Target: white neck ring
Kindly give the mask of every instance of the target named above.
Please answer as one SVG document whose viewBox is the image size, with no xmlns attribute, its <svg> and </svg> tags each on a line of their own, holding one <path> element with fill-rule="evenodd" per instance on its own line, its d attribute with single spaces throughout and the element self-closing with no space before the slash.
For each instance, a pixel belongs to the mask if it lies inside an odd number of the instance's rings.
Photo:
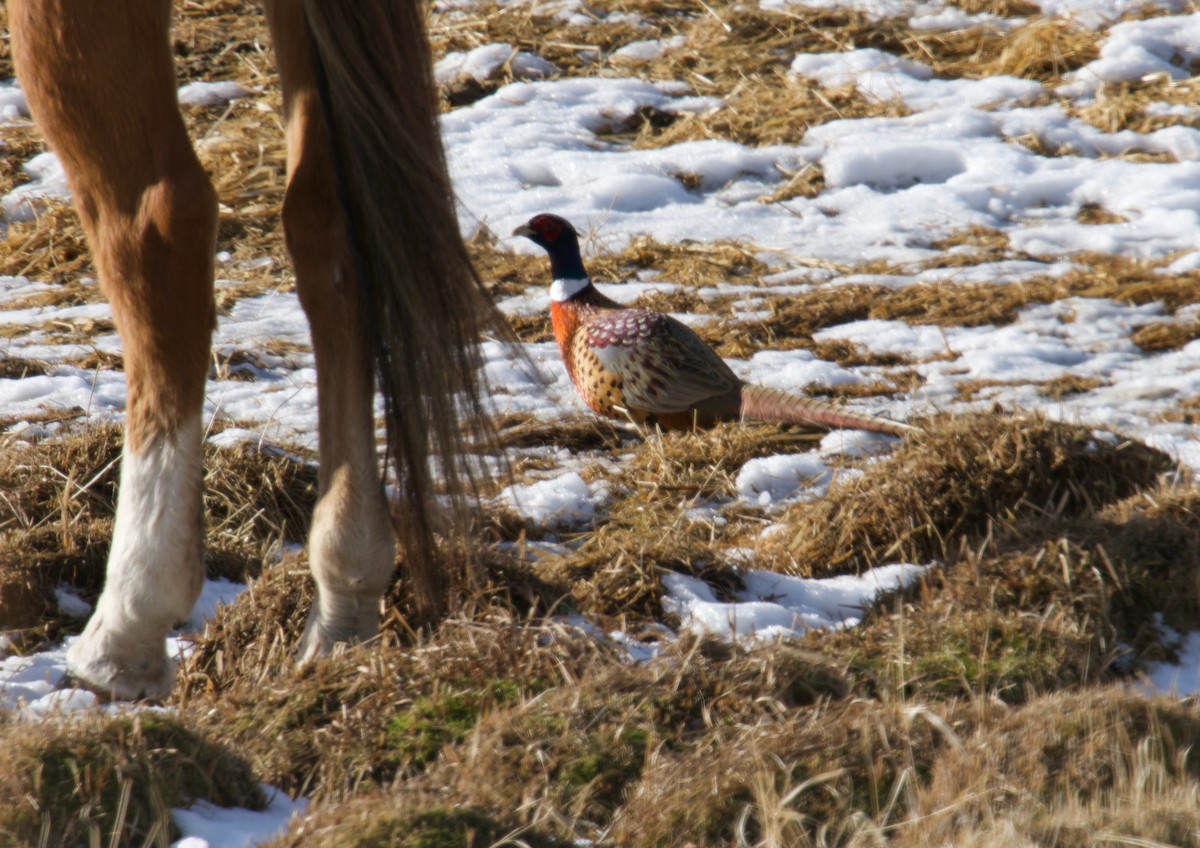
<svg viewBox="0 0 1200 848">
<path fill-rule="evenodd" d="M 555 279 L 552 283 L 550 290 L 550 297 L 553 302 L 563 302 L 574 297 L 591 285 L 590 281 L 587 277 L 579 279 Z"/>
</svg>

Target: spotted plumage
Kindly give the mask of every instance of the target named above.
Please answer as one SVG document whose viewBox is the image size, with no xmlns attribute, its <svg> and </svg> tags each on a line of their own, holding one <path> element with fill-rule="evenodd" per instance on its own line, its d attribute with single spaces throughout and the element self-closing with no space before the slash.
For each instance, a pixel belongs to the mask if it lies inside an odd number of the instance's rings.
<svg viewBox="0 0 1200 848">
<path fill-rule="evenodd" d="M 551 316 L 554 333 L 569 376 L 585 404 L 597 414 L 675 430 L 711 427 L 718 422 L 743 419 L 873 430 L 897 435 L 915 429 L 897 422 L 846 411 L 828 403 L 741 382 L 727 364 L 689 327 L 664 313 L 622 306 L 594 288 L 584 268 L 574 227 L 559 216 L 542 214 L 513 231 L 546 248 L 552 264 Z"/>
</svg>

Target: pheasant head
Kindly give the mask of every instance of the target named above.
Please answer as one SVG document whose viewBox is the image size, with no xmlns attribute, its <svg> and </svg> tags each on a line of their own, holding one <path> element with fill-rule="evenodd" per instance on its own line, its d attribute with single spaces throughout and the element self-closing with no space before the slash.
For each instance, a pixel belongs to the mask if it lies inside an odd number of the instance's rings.
<svg viewBox="0 0 1200 848">
<path fill-rule="evenodd" d="M 589 279 L 581 257 L 577 233 L 570 222 L 556 215 L 544 213 L 535 216 L 525 224 L 515 229 L 512 234 L 526 237 L 546 250 L 550 259 L 552 277 L 555 283 L 578 283 L 564 287 L 577 293 Z"/>
</svg>

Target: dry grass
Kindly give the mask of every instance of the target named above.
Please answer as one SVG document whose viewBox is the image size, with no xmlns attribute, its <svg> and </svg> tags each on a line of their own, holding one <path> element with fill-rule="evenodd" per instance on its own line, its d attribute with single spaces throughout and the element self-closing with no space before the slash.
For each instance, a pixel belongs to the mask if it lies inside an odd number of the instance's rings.
<svg viewBox="0 0 1200 848">
<path fill-rule="evenodd" d="M 0 244 L 0 273 L 62 284 L 70 293 L 53 302 L 65 306 L 80 302 L 77 293 L 96 288 L 80 286 L 76 281 L 82 276 L 94 276 L 95 271 L 74 209 L 62 204 L 49 204 L 30 222 L 12 223 L 6 227 L 5 238 Z M 17 308 L 33 304 L 15 303 L 9 308 Z"/>
<path fill-rule="evenodd" d="M 314 817 L 277 843 L 371 845 L 365 835 L 395 840 L 450 833 L 450 844 L 473 844 L 467 831 L 548 846 L 584 837 L 614 844 L 817 844 L 822 831 L 846 842 L 880 837 L 912 841 L 906 822 L 958 805 L 963 812 L 938 825 L 969 832 L 990 815 L 1044 844 L 1075 845 L 1092 822 L 1124 835 L 1188 833 L 1199 783 L 1191 750 L 1196 710 L 1096 686 L 1120 677 L 1122 651 L 1149 659 L 1171 655 L 1149 612 L 1177 626 L 1200 615 L 1200 592 L 1181 592 L 1200 568 L 1200 514 L 1194 490 L 1160 487 L 1164 458 L 1136 444 L 1114 445 L 1062 424 L 982 417 L 930 422 L 928 432 L 814 504 L 785 513 L 787 556 L 819 573 L 841 572 L 899 542 L 894 554 L 946 560 L 921 585 L 877 608 L 857 630 L 811 634 L 802 646 L 741 650 L 685 638 L 650 665 L 631 665 L 601 641 L 539 618 L 549 608 L 573 607 L 653 641 L 664 572 L 698 573 L 733 592 L 737 575 L 720 564 L 721 548 L 757 535 L 762 520 L 739 506 L 724 510 L 725 525 L 686 517 L 689 504 L 728 502 L 731 480 L 748 458 L 807 448 L 803 434 L 730 427 L 705 434 L 620 440 L 604 430 L 514 424 L 505 432 L 515 446 L 573 437 L 581 449 L 628 456 L 588 472 L 611 480 L 613 504 L 599 525 L 573 542 L 570 554 L 529 562 L 517 550 L 492 545 L 474 590 L 455 617 L 430 631 L 405 627 L 406 588 L 396 584 L 382 640 L 296 671 L 291 659 L 310 597 L 302 559 L 267 564 L 244 595 L 212 621 L 181 673 L 162 759 L 147 760 L 125 724 L 87 732 L 71 743 L 85 789 L 61 783 L 76 800 L 57 803 L 51 827 L 109 834 L 124 779 L 167 800 L 192 795 L 252 804 L 237 782 L 195 791 L 190 763 L 239 763 L 227 776 L 246 774 L 315 798 Z M 3 490 L 20 493 L 7 518 L 39 529 L 13 535 L 22 545 L 45 533 L 48 552 L 104 546 L 110 525 L 116 442 L 110 430 L 6 453 Z M 248 448 L 210 454 L 209 541 L 218 548 L 235 536 L 262 562 L 276 540 L 302 533 L 313 486 L 310 466 Z M 28 732 L 8 757 L 56 762 L 60 724 Z M 38 834 L 41 819 L 20 804 L 0 807 L 14 834 Z M 161 805 L 130 812 L 129 840 L 162 825 Z M 1046 745 L 1006 759 L 1001 739 L 1032 733 Z M 113 756 L 127 756 L 148 772 L 106 771 Z M 770 554 L 778 535 L 761 548 L 758 566 L 791 568 Z M 964 769 L 973 775 L 967 792 L 952 791 Z M 1062 774 L 1081 775 L 1076 795 Z M 35 573 L 25 558 L 16 574 Z"/>
<path fill-rule="evenodd" d="M 1042 396 L 1056 400 L 1062 400 L 1073 395 L 1085 393 L 1110 384 L 1107 380 L 1095 377 L 1087 377 L 1069 374 L 1060 377 L 1049 380 L 1039 385 L 1038 391 Z"/>
<path fill-rule="evenodd" d="M 250 581 L 250 589 L 211 622 L 182 668 L 169 713 L 29 723 L 0 718 L 0 844 L 164 844 L 173 837 L 167 809 L 191 798 L 255 807 L 261 780 L 313 798 L 312 814 L 273 844 L 291 846 L 645 845 L 1200 845 L 1197 704 L 1143 696 L 1125 686 L 1140 663 L 1176 657 L 1157 621 L 1185 630 L 1200 616 L 1200 500 L 1190 485 L 1162 481 L 1171 464 L 1150 448 L 1030 417 L 978 415 L 925 421 L 928 430 L 813 503 L 770 514 L 733 500 L 736 473 L 752 458 L 811 449 L 810 432 L 732 426 L 697 435 L 633 435 L 592 419 L 546 422 L 514 417 L 499 428 L 518 482 L 554 472 L 546 445 L 584 454 L 587 480 L 608 485 L 610 504 L 590 527 L 550 531 L 498 510 L 480 516 L 477 569 L 450 620 L 414 630 L 408 586 L 398 578 L 388 598 L 383 636 L 297 671 L 291 659 L 312 594 L 304 554 L 279 556 L 280 543 L 303 540 L 315 494 L 315 468 L 301 457 L 252 447 L 208 451 L 208 572 Z M 477 5 L 434 20 L 437 53 L 499 41 L 544 55 L 566 75 L 629 75 L 680 80 L 723 103 L 697 116 L 645 111 L 609 128 L 607 142 L 649 147 L 708 137 L 757 144 L 797 142 L 809 127 L 840 118 L 904 115 L 903 105 L 810 85 L 786 72 L 795 53 L 871 46 L 928 63 L 940 77 L 1012 73 L 1048 84 L 1095 56 L 1102 35 L 1044 17 L 1022 0 L 957 0 L 965 10 L 1030 19 L 1013 30 L 912 31 L 906 22 L 824 11 L 767 12 L 726 1 L 599 0 L 590 10 L 635 12 L 643 19 L 567 24 L 526 5 Z M 936 256 L 906 268 L 870 262 L 851 267 L 764 254 L 751 244 L 664 244 L 641 238 L 616 251 L 592 233 L 588 261 L 596 278 L 622 282 L 655 273 L 679 288 L 640 299 L 640 305 L 713 316 L 699 331 L 727 357 L 798 347 L 846 365 L 888 369 L 867 382 L 826 392 L 855 397 L 912 390 L 921 380 L 911 361 L 812 338 L 819 330 L 868 317 L 953 327 L 1007 323 L 1026 307 L 1074 296 L 1163 303 L 1167 313 L 1198 301 L 1196 274 L 1160 275 L 1161 262 L 1082 254 L 1069 274 L 1002 284 L 839 285 L 843 274 L 907 274 L 1021 258 L 1001 232 L 973 227 L 929 244 Z M 221 311 L 245 297 L 292 286 L 278 223 L 284 168 L 278 88 L 266 35 L 250 3 L 214 0 L 178 6 L 175 39 L 181 79 L 234 79 L 262 91 L 227 107 L 189 110 L 185 118 L 220 194 Z M 35 445 L 0 444 L 0 611 L 24 650 L 81 627 L 58 611 L 53 589 L 66 582 L 94 601 L 111 537 L 120 435 L 100 426 Z M 917 585 L 865 611 L 863 626 L 748 651 L 692 638 L 663 641 L 662 576 L 674 572 L 705 577 L 726 598 L 741 587 L 727 551 L 752 548 L 756 567 L 809 576 L 853 573 L 887 560 L 940 561 Z M 6 309 L 94 303 L 100 295 L 75 213 L 51 204 L 37 220 L 10 227 L 0 248 L 0 270 L 54 284 Z M 1147 131 L 1192 120 L 1147 116 L 1148 102 L 1194 103 L 1194 84 L 1152 80 L 1109 89 L 1074 114 L 1103 129 Z M 545 261 L 508 253 L 503 238 L 481 231 L 470 249 L 498 298 L 546 284 Z M 574 611 L 663 651 L 657 662 L 630 664 L 613 645 L 548 618 Z M 41 147 L 29 126 L 5 126 L 0 191 L 24 181 L 18 167 Z M 789 262 L 833 273 L 833 281 L 781 298 L 763 278 Z M 1196 337 L 1195 326 L 1166 317 L 1133 336 L 1145 351 L 1175 350 Z M 645 65 L 618 64 L 611 53 L 631 41 L 679 34 L 686 44 Z M 820 195 L 824 177 L 816 167 L 787 175 L 764 203 Z M 505 70 L 494 80 L 446 87 L 445 109 L 472 102 L 507 81 Z M 54 340 L 80 342 L 111 324 L 39 324 Z M 1096 388 L 1095 381 L 1066 377 L 1037 387 L 1053 399 Z M 48 365 L 21 357 L 0 359 L 0 379 L 40 373 Z M 549 339 L 544 315 L 514 320 L 522 339 Z M 1083 207 L 1078 220 L 1098 227 L 1121 224 L 1109 209 Z M 214 364 L 227 377 L 259 353 L 237 350 Z M 120 359 L 94 353 L 72 364 L 116 370 Z M 757 287 L 752 297 L 707 291 L 726 282 Z M 1185 398 L 1168 418 L 1196 423 L 1196 404 Z M 748 301 L 766 317 L 739 319 Z M 57 411 L 42 420 L 71 419 L 83 411 Z M 0 74 L 11 65 L 0 38 Z"/>
<path fill-rule="evenodd" d="M 166 846 L 179 837 L 169 810 L 190 798 L 204 798 L 219 806 L 264 807 L 263 794 L 243 758 L 199 732 L 194 722 L 168 715 L 140 714 L 136 715 L 74 717 L 69 722 L 58 718 L 32 724 L 23 722 L 0 724 L 0 795 L 9 800 L 0 809 L 0 836 L 9 844 L 56 846 L 103 844 L 110 846 Z"/>
<path fill-rule="evenodd" d="M 1075 847 L 1101 844 L 1196 845 L 1200 832 L 1196 801 L 1196 762 L 1186 751 L 1195 744 L 1200 728 L 1196 706 L 1165 698 L 1143 700 L 1118 689 L 1103 689 L 1094 692 L 1052 696 L 1014 711 L 999 711 L 936 762 L 927 788 L 919 789 L 921 810 L 929 812 L 919 825 L 900 828 L 900 845 L 927 845 L 931 840 L 956 844 L 1049 844 Z M 978 843 L 991 829 L 995 841 Z M 980 813 L 992 819 L 985 829 Z M 1011 834 L 997 840 L 998 832 Z"/>
<path fill-rule="evenodd" d="M 1189 323 L 1174 323 L 1156 322 L 1145 325 L 1132 334 L 1131 339 L 1137 346 L 1147 353 L 1159 353 L 1180 349 L 1200 336 L 1200 320 Z"/>
<path fill-rule="evenodd" d="M 53 590 L 62 585 L 72 586 L 86 600 L 93 601 L 102 587 L 104 564 L 111 539 L 115 499 L 118 486 L 121 433 L 117 427 L 92 427 L 33 446 L 12 439 L 0 444 L 0 603 L 4 611 L 4 630 L 20 638 L 24 648 L 33 648 L 46 639 L 77 631 L 82 622 L 61 620 Z M 260 572 L 264 560 L 282 541 L 299 542 L 305 538 L 316 491 L 316 469 L 274 448 L 243 447 L 208 451 L 205 497 L 209 576 L 243 580 Z"/>
<path fill-rule="evenodd" d="M 1161 303 L 1170 312 L 1200 301 L 1200 273 L 1161 274 L 1168 260 L 1148 260 L 1098 253 L 1072 255 L 1073 268 L 1062 275 L 1030 277 L 1017 282 L 963 283 L 950 280 L 901 286 L 833 282 L 816 285 L 803 292 L 778 295 L 762 280 L 768 268 L 749 246 L 733 243 L 667 245 L 639 236 L 618 252 L 604 252 L 602 241 L 587 259 L 592 277 L 607 282 L 623 282 L 652 271 L 657 279 L 680 286 L 671 291 L 638 296 L 633 305 L 665 311 L 714 316 L 694 329 L 724 357 L 748 358 L 760 350 L 804 349 L 847 366 L 904 366 L 912 361 L 899 354 L 869 354 L 846 343 L 813 340 L 818 331 L 858 320 L 875 319 L 959 327 L 998 326 L 1014 322 L 1022 309 L 1074 297 L 1103 298 L 1131 304 Z M 897 267 L 875 262 L 833 269 L 840 275 L 913 274 L 925 269 L 962 267 L 1008 259 L 1040 259 L 1012 252 L 1004 235 L 991 229 L 968 229 L 930 245 L 940 251 L 955 250 L 913 267 Z M 545 260 L 505 252 L 493 240 L 481 249 L 485 268 L 497 281 L 497 293 L 506 296 L 545 286 Z M 1153 323 L 1134 334 L 1134 341 L 1149 352 L 1181 347 L 1196 336 L 1193 323 Z M 552 339 L 548 314 L 534 314 L 510 319 L 522 341 L 543 342 Z M 721 283 L 756 286 L 753 319 L 743 318 L 746 296 L 720 293 Z M 901 388 L 911 385 L 902 374 L 890 375 Z M 716 294 L 699 292 L 716 286 Z"/>
<path fill-rule="evenodd" d="M 1058 424 L 1029 416 L 1015 417 L 963 414 L 929 425 L 926 434 L 908 439 L 892 456 L 866 469 L 862 475 L 834 486 L 821 501 L 792 508 L 784 517 L 789 531 L 772 537 L 772 547 L 791 562 L 768 559 L 774 569 L 814 576 L 859 571 L 890 561 L 924 562 L 953 555 L 961 540 L 981 537 L 1005 527 L 1020 535 L 1025 522 L 1049 515 L 1067 516 L 1120 499 L 1150 485 L 1172 465 L 1165 455 L 1134 442 L 1098 440 L 1089 429 Z"/>
<path fill-rule="evenodd" d="M 11 124 L 6 126 L 3 132 L 3 146 L 0 150 L 0 191 L 6 194 L 14 188 L 28 181 L 28 175 L 24 173 L 23 166 L 30 159 L 45 149 L 40 134 L 32 124 Z M 12 75 L 6 74 L 5 79 Z"/>
<path fill-rule="evenodd" d="M 1152 103 L 1180 104 L 1190 106 L 1196 102 L 1196 79 L 1172 80 L 1165 75 L 1158 75 L 1142 80 L 1102 85 L 1092 101 L 1072 108 L 1070 113 L 1104 132 L 1131 130 L 1138 133 L 1149 133 L 1172 126 L 1197 126 L 1197 116 L 1179 115 L 1151 115 L 1146 108 Z"/>
<path fill-rule="evenodd" d="M 780 297 L 767 296 L 762 306 L 769 314 L 747 321 L 720 314 L 728 302 L 715 298 L 704 299 L 701 311 L 717 311 L 718 320 L 697 329 L 725 356 L 746 357 L 762 349 L 806 348 L 845 364 L 905 365 L 903 358 L 866 363 L 852 347 L 841 351 L 818 347 L 811 335 L 828 327 L 865 319 L 896 320 L 910 324 L 966 327 L 1009 324 L 1028 306 L 1052 303 L 1068 297 L 1106 298 L 1129 304 L 1161 303 L 1170 311 L 1200 301 L 1200 280 L 1192 273 L 1166 275 L 1155 272 L 1165 264 L 1103 254 L 1073 256 L 1076 267 L 1061 276 L 1029 278 L 1020 282 L 987 284 L 944 282 L 915 284 L 899 287 L 855 284 L 818 286 L 807 292 Z M 1195 327 L 1185 323 L 1149 325 L 1134 338 L 1146 350 L 1162 350 L 1181 346 L 1194 338 Z M 879 273 L 881 269 L 873 268 L 858 273 Z"/>
<path fill-rule="evenodd" d="M 163 714 L 142 713 L 126 716 L 95 715 L 70 719 L 53 719 L 31 725 L 23 722 L 0 724 L 0 814 L 0 837 L 9 845 L 52 845 L 167 846 L 179 837 L 169 810 L 192 798 L 203 798 L 221 806 L 242 806 L 260 810 L 266 802 L 245 760 L 198 730 L 194 721 Z"/>
<path fill-rule="evenodd" d="M 385 845 L 403 848 L 420 848 L 424 846 L 461 846 L 465 848 L 488 848 L 495 845 L 528 846 L 532 848 L 567 848 L 574 843 L 555 838 L 538 829 L 515 824 L 512 816 L 494 814 L 483 808 L 460 805 L 452 807 L 443 806 L 444 799 L 435 794 L 424 795 L 415 791 L 401 794 L 369 793 L 350 802 L 319 807 L 305 823 L 286 836 L 260 844 L 274 848 L 301 848 L 307 846 L 326 848 L 372 848 Z"/>
</svg>

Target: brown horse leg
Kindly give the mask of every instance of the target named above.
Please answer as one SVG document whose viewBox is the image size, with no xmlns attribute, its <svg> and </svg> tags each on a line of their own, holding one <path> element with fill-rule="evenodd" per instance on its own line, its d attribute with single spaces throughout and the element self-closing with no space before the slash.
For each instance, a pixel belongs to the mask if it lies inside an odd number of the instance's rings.
<svg viewBox="0 0 1200 848">
<path fill-rule="evenodd" d="M 176 103 L 176 86 L 169 39 L 169 0 L 132 0 L 120 3 L 82 3 L 63 0 L 12 0 L 8 6 L 16 67 L 34 116 L 65 168 L 122 341 L 128 390 L 126 430 L 119 499 L 104 591 L 85 630 L 67 653 L 70 673 L 96 691 L 119 698 L 162 697 L 170 691 L 174 671 L 163 642 L 169 627 L 189 614 L 203 581 L 201 490 L 203 476 L 200 421 L 214 313 L 212 283 L 217 198 L 191 148 Z"/>
<path fill-rule="evenodd" d="M 319 496 L 309 540 L 309 562 L 318 592 L 299 651 L 301 660 L 326 652 L 335 642 L 368 639 L 378 633 L 380 602 L 394 571 L 394 537 L 379 473 L 375 434 L 373 370 L 338 206 L 328 144 L 309 57 L 308 38 L 299 4 L 267 2 L 266 8 L 280 71 L 287 125 L 288 183 L 282 209 L 287 246 L 294 262 L 300 299 L 309 320 L 317 367 L 319 431 Z"/>
</svg>

